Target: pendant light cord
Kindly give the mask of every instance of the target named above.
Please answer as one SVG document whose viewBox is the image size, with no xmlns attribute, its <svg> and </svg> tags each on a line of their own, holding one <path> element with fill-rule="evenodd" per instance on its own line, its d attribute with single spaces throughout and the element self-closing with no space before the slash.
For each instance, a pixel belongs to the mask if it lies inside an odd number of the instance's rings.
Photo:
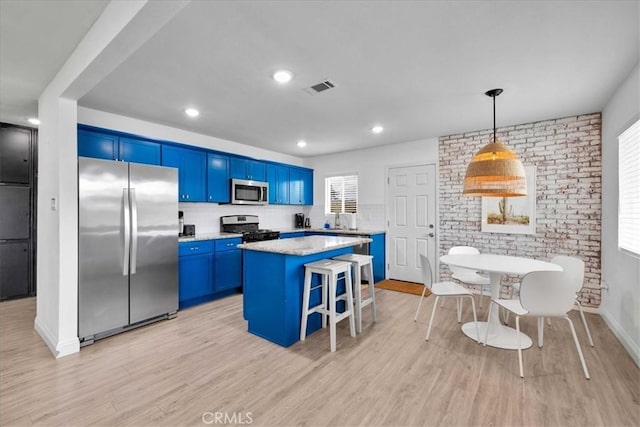
<svg viewBox="0 0 640 427">
<path fill-rule="evenodd" d="M 495 96 L 491 97 L 493 98 L 493 141 L 495 144 L 496 140 L 496 113 L 495 102 L 496 104 Z"/>
</svg>

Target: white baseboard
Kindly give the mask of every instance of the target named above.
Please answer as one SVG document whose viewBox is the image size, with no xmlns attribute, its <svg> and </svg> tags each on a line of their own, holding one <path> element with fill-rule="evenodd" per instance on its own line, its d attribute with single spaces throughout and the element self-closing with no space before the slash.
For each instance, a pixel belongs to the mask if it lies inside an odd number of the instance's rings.
<svg viewBox="0 0 640 427">
<path fill-rule="evenodd" d="M 610 313 L 601 308 L 598 312 L 607 325 L 629 354 L 638 366 L 640 368 L 640 348 L 631 338 L 628 334 L 614 318 Z"/>
<path fill-rule="evenodd" d="M 48 328 L 36 317 L 34 324 L 34 328 L 41 337 L 55 358 L 63 357 L 75 353 L 79 352 L 80 347 L 78 338 L 76 337 L 58 342 L 57 340 Z"/>
</svg>

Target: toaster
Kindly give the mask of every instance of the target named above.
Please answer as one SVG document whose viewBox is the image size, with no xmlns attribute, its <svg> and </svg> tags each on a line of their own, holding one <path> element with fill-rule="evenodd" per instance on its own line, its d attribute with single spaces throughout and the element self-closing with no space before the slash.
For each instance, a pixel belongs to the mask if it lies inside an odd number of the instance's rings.
<svg viewBox="0 0 640 427">
<path fill-rule="evenodd" d="M 195 236 L 195 225 L 193 224 L 184 224 L 183 235 L 184 236 Z"/>
</svg>

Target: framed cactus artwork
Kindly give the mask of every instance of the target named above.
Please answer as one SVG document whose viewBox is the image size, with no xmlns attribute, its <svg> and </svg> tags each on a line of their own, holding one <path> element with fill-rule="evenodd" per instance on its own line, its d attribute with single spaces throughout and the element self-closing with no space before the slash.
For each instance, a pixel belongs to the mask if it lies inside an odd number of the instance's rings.
<svg viewBox="0 0 640 427">
<path fill-rule="evenodd" d="M 524 166 L 525 170 L 527 183 L 527 196 L 515 197 L 482 197 L 482 216 L 481 231 L 493 233 L 526 234 L 535 234 L 536 226 L 536 171 L 535 166 Z"/>
</svg>

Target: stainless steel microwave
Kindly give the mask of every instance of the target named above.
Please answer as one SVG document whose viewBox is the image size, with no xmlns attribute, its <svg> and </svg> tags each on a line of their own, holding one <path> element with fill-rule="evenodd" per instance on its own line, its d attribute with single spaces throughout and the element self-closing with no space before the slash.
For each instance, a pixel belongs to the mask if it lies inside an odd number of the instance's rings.
<svg viewBox="0 0 640 427">
<path fill-rule="evenodd" d="M 264 205 L 268 204 L 268 194 L 269 186 L 267 182 L 262 182 L 249 180 L 231 179 L 231 204 L 241 204 Z"/>
</svg>

